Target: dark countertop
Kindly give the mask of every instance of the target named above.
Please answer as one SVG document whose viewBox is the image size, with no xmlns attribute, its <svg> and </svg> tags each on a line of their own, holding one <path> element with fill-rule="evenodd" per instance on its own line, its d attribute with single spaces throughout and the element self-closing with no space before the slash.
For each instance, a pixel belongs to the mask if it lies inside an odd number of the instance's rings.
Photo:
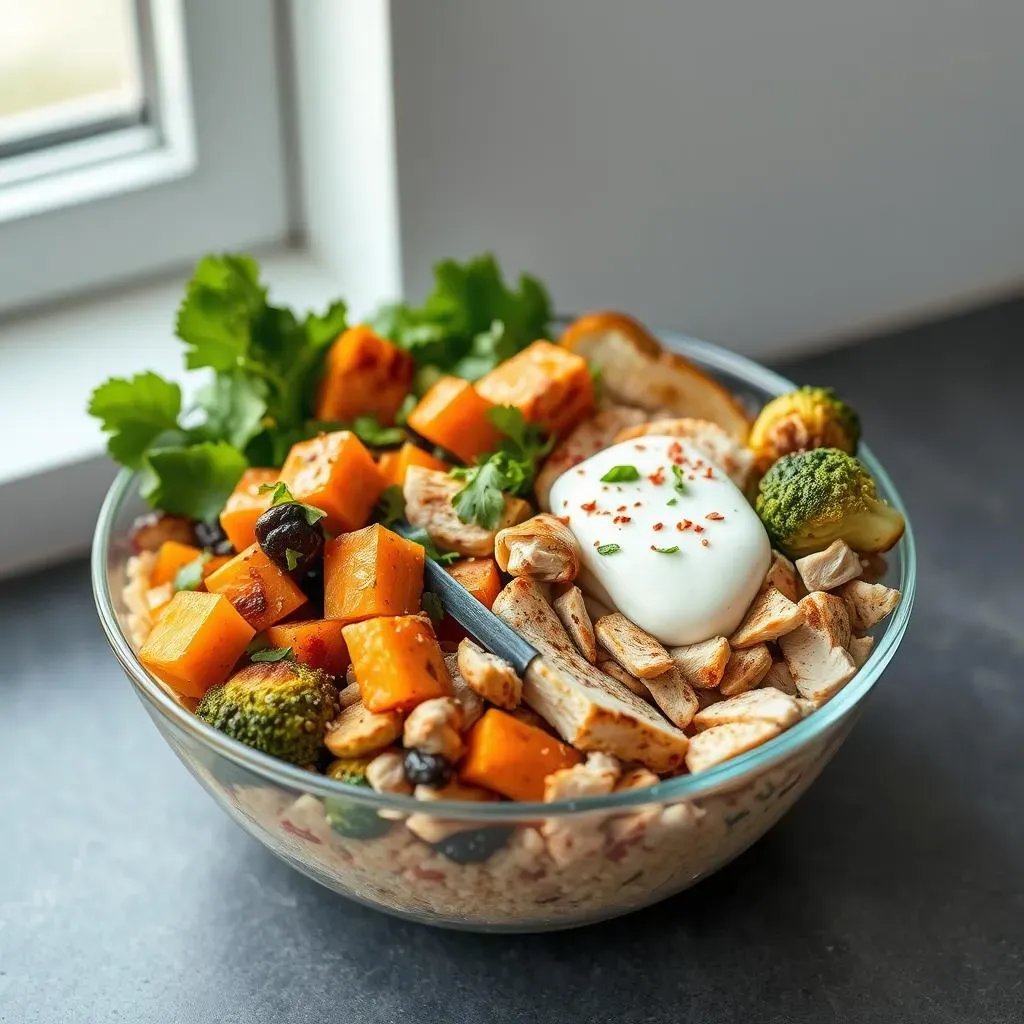
<svg viewBox="0 0 1024 1024">
<path fill-rule="evenodd" d="M 695 889 L 633 916 L 585 929 L 542 936 L 473 936 L 403 922 L 346 902 L 288 868 L 237 828 L 204 794 L 157 735 L 108 652 L 93 611 L 84 561 L 0 585 L 4 657 L 0 675 L 0 1022 L 107 1022 L 454 1021 L 765 1022 L 1020 1022 L 1024 1017 L 1024 546 L 1019 521 L 1024 502 L 1021 462 L 1024 302 L 789 365 L 797 380 L 834 383 L 861 409 L 872 445 L 904 492 L 922 548 L 919 600 L 908 636 L 846 745 L 805 799 L 751 851 Z"/>
</svg>

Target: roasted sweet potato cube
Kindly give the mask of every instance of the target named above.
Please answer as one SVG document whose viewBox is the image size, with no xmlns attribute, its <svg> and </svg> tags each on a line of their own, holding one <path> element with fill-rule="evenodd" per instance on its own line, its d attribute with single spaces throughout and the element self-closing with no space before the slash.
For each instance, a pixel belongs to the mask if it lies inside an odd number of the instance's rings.
<svg viewBox="0 0 1024 1024">
<path fill-rule="evenodd" d="M 167 540 L 159 548 L 150 578 L 150 587 L 156 587 L 173 582 L 179 570 L 204 555 L 202 549 L 190 544 L 185 544 L 175 540 Z M 209 574 L 204 570 L 203 576 Z"/>
<path fill-rule="evenodd" d="M 451 468 L 449 464 L 414 444 L 407 442 L 398 449 L 386 452 L 379 457 L 378 466 L 387 486 L 402 486 L 407 472 L 410 466 L 418 466 L 437 471 L 446 472 Z"/>
<path fill-rule="evenodd" d="M 313 668 L 320 669 L 334 676 L 343 676 L 350 662 L 348 652 L 342 633 L 344 623 L 330 618 L 281 623 L 266 630 L 265 636 L 270 648 L 290 648 L 295 661 Z"/>
<path fill-rule="evenodd" d="M 260 488 L 264 485 L 273 483 L 279 479 L 280 471 L 276 469 L 257 468 L 246 470 L 228 499 L 220 515 L 220 525 L 236 550 L 240 552 L 255 542 L 255 525 L 260 515 L 270 507 L 271 493 L 260 493 Z"/>
<path fill-rule="evenodd" d="M 432 698 L 453 695 L 451 679 L 441 651 L 428 619 L 423 616 L 392 616 L 371 619 L 345 626 L 343 632 L 350 654 L 355 677 L 365 706 L 372 712 L 407 711 L 424 701 Z"/>
<path fill-rule="evenodd" d="M 168 603 L 139 653 L 140 661 L 155 675 L 182 696 L 201 698 L 210 687 L 224 681 L 256 632 L 222 595 L 212 593 L 180 591 Z"/>
<path fill-rule="evenodd" d="M 328 353 L 315 408 L 317 419 L 347 422 L 361 416 L 372 416 L 383 424 L 391 424 L 411 386 L 415 367 L 411 356 L 391 342 L 378 336 L 366 326 L 356 326 L 344 331 L 333 343 Z"/>
<path fill-rule="evenodd" d="M 297 500 L 325 511 L 324 527 L 332 533 L 348 532 L 365 526 L 384 487 L 384 481 L 370 454 L 355 435 L 348 431 L 336 431 L 293 445 L 279 474 Z"/>
<path fill-rule="evenodd" d="M 469 558 L 460 560 L 448 566 L 446 571 L 479 601 L 490 609 L 502 588 L 502 577 L 493 558 Z"/>
<path fill-rule="evenodd" d="M 408 425 L 420 435 L 469 464 L 474 463 L 478 455 L 494 451 L 503 435 L 487 416 L 494 404 L 481 396 L 469 382 L 455 377 L 442 377 L 427 392 L 408 416 Z"/>
<path fill-rule="evenodd" d="M 324 609 L 326 617 L 349 623 L 379 616 L 413 614 L 419 611 L 422 590 L 425 552 L 423 546 L 405 539 L 377 523 L 360 530 L 339 536 L 328 542 L 324 551 Z"/>
<path fill-rule="evenodd" d="M 539 424 L 549 431 L 562 435 L 578 424 L 593 408 L 595 399 L 593 384 L 588 365 L 584 358 L 564 348 L 544 340 L 537 340 L 510 359 L 500 364 L 477 382 L 476 387 L 478 393 L 496 406 L 510 405 L 519 409 L 528 421 Z"/>
<path fill-rule="evenodd" d="M 257 544 L 253 544 L 205 579 L 207 590 L 213 593 L 222 594 L 257 632 L 263 631 L 297 610 L 306 600 L 305 594 L 288 574 L 274 563 Z"/>
</svg>

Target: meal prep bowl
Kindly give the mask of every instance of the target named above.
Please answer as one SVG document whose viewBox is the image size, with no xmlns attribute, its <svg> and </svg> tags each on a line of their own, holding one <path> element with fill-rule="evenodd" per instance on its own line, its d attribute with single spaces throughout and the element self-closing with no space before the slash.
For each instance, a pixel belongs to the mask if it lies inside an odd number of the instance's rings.
<svg viewBox="0 0 1024 1024">
<path fill-rule="evenodd" d="M 895 653 L 909 621 L 915 589 L 915 553 L 912 527 L 888 557 L 887 584 L 903 591 L 898 610 L 875 631 L 876 643 L 867 664 L 830 702 L 770 742 L 705 772 L 670 779 L 650 789 L 553 804 L 425 802 L 355 787 L 289 765 L 231 739 L 194 716 L 146 672 L 127 638 L 127 608 L 123 598 L 132 522 L 145 509 L 135 476 L 124 471 L 112 486 L 100 514 L 93 545 L 92 578 L 99 615 L 113 652 L 159 731 L 192 774 L 236 822 L 286 862 L 339 894 L 387 912 L 434 925 L 481 931 L 537 931 L 577 926 L 630 912 L 682 891 L 732 860 L 765 833 L 805 792 L 850 732 L 864 700 Z M 755 410 L 770 397 L 794 387 L 788 380 L 751 361 L 710 344 L 674 334 L 660 340 L 715 375 Z M 875 477 L 882 496 L 906 514 L 892 481 L 867 449 L 859 454 Z"/>
</svg>

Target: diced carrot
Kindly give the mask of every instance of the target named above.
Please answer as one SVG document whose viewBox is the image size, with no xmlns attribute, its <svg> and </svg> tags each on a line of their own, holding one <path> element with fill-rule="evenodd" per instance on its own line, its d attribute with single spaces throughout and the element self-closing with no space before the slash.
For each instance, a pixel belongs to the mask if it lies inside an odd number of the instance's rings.
<svg viewBox="0 0 1024 1024">
<path fill-rule="evenodd" d="M 288 574 L 274 563 L 257 544 L 253 544 L 209 576 L 205 581 L 207 590 L 225 596 L 244 619 L 259 633 L 280 621 L 301 606 L 306 600 L 305 594 Z"/>
<path fill-rule="evenodd" d="M 167 604 L 139 654 L 140 660 L 153 673 L 181 695 L 200 699 L 209 688 L 225 680 L 255 634 L 255 630 L 238 613 L 227 599 L 221 595 L 195 591 L 179 591 Z"/>
<path fill-rule="evenodd" d="M 428 620 L 422 616 L 392 616 L 372 619 L 344 626 L 343 634 L 348 647 L 363 703 L 371 712 L 406 711 L 428 699 L 452 695 L 452 683 L 440 649 Z"/>
<path fill-rule="evenodd" d="M 281 623 L 266 630 L 265 636 L 270 646 L 276 648 L 290 648 L 295 660 L 310 667 L 320 669 L 334 676 L 342 676 L 350 663 L 347 647 L 342 634 L 343 622 L 329 619 L 320 619 Z"/>
<path fill-rule="evenodd" d="M 451 468 L 449 464 L 414 444 L 407 442 L 398 449 L 383 453 L 378 460 L 378 467 L 387 484 L 401 487 L 404 482 L 407 470 L 414 465 L 438 471 L 446 472 Z"/>
<path fill-rule="evenodd" d="M 228 499 L 220 515 L 221 527 L 236 551 L 240 552 L 255 542 L 255 525 L 260 515 L 269 508 L 272 496 L 269 492 L 260 494 L 260 487 L 277 481 L 281 475 L 279 469 L 256 468 L 246 470 Z"/>
<path fill-rule="evenodd" d="M 477 392 L 494 405 L 510 405 L 519 409 L 527 420 L 557 434 L 565 434 L 593 409 L 595 399 L 593 383 L 586 360 L 582 357 L 548 341 L 538 340 L 485 375 L 476 384 Z"/>
<path fill-rule="evenodd" d="M 464 781 L 493 790 L 511 799 L 521 801 L 543 801 L 545 778 L 556 770 L 570 767 L 582 761 L 582 755 L 574 748 L 562 742 L 543 730 L 525 723 L 502 711 L 492 708 L 486 712 L 471 729 L 466 739 L 466 753 L 459 767 L 459 776 Z"/>
<path fill-rule="evenodd" d="M 476 461 L 477 456 L 494 450 L 503 435 L 487 416 L 493 404 L 478 393 L 471 383 L 455 377 L 446 376 L 437 381 L 427 392 L 409 415 L 408 424 L 418 434 L 470 464 Z"/>
<path fill-rule="evenodd" d="M 297 500 L 314 506 L 325 512 L 324 527 L 332 533 L 341 533 L 358 529 L 366 525 L 385 483 L 371 455 L 355 435 L 348 431 L 336 431 L 293 445 L 282 468 L 280 476 Z"/>
<path fill-rule="evenodd" d="M 503 586 L 500 572 L 494 559 L 488 558 L 461 559 L 447 567 L 447 572 L 484 605 L 490 610 Z"/>
<path fill-rule="evenodd" d="M 159 548 L 150 579 L 150 585 L 154 587 L 173 582 L 179 570 L 202 556 L 202 549 L 189 544 L 185 544 L 175 540 L 167 540 Z"/>
<path fill-rule="evenodd" d="M 425 554 L 422 546 L 406 539 L 378 524 L 374 524 L 354 532 L 340 535 L 327 543 L 324 550 L 324 612 L 326 617 L 349 623 L 386 615 L 409 615 L 419 611 L 422 590 Z"/>
</svg>

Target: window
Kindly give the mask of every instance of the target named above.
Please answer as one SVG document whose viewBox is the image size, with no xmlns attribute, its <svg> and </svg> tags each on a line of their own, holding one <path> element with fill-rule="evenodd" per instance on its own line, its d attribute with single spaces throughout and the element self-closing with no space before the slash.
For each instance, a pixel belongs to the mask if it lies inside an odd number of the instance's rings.
<svg viewBox="0 0 1024 1024">
<path fill-rule="evenodd" d="M 282 56 L 274 0 L 31 0 L 0 0 L 0 285 L 0 309 L 5 312 L 91 289 L 185 266 L 204 250 L 283 243 L 291 229 L 280 104 Z"/>
</svg>

